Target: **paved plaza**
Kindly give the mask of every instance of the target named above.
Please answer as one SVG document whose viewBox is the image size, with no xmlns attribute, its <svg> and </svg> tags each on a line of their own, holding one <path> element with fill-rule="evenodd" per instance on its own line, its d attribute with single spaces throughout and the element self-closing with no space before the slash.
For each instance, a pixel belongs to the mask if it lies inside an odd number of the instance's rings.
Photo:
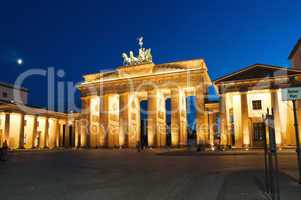
<svg viewBox="0 0 301 200">
<path fill-rule="evenodd" d="M 118 150 L 99 149 L 95 150 L 76 150 L 33 152 L 19 152 L 11 153 L 9 161 L 0 165 L 1 182 L 0 187 L 1 199 L 6 200 L 28 199 L 33 200 L 68 200 L 87 199 L 91 200 L 108 199 L 168 199 L 172 200 L 179 199 L 195 199 L 214 200 L 229 199 L 233 200 L 266 199 L 263 191 L 263 157 L 260 153 L 248 154 L 230 154 L 226 155 L 214 154 L 203 155 L 194 153 L 169 153 L 159 154 L 155 151 L 138 152 L 134 150 Z M 301 193 L 301 186 L 291 177 L 281 173 L 281 191 L 282 199 L 300 199 Z M 279 156 L 281 170 L 288 172 L 294 172 L 296 168 L 295 163 L 295 154 L 284 153 Z"/>
</svg>

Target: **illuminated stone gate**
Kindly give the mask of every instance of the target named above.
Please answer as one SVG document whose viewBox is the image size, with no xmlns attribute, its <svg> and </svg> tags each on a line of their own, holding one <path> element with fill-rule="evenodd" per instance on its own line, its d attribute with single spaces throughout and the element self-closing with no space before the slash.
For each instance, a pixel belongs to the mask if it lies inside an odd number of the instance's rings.
<svg viewBox="0 0 301 200">
<path fill-rule="evenodd" d="M 171 98 L 171 146 L 183 146 L 187 145 L 187 128 L 186 105 L 186 96 L 196 96 L 196 108 L 197 114 L 196 121 L 197 137 L 196 139 L 198 144 L 209 144 L 208 137 L 208 122 L 205 111 L 205 100 L 207 93 L 207 88 L 211 83 L 204 60 L 199 59 L 193 60 L 169 63 L 156 65 L 151 62 L 118 67 L 115 71 L 101 73 L 89 74 L 84 76 L 85 81 L 78 86 L 81 93 L 82 105 L 82 129 L 85 129 L 87 138 L 86 145 L 90 147 L 134 147 L 141 141 L 140 134 L 140 112 L 147 112 L 148 122 L 147 130 L 148 146 L 153 147 L 161 147 L 166 145 L 166 113 L 165 102 L 167 98 Z M 141 110 L 139 102 L 147 99 L 148 105 L 148 111 Z"/>
</svg>

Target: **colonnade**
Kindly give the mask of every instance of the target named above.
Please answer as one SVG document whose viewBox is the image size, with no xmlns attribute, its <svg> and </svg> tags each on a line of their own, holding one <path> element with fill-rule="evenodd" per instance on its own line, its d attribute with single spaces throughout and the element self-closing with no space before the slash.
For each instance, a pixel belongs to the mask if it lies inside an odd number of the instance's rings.
<svg viewBox="0 0 301 200">
<path fill-rule="evenodd" d="M 187 145 L 187 122 L 186 101 L 187 91 L 183 88 L 172 88 L 170 89 L 161 89 L 137 92 L 110 93 L 101 95 L 94 95 L 82 97 L 82 117 L 90 124 L 87 130 L 87 145 L 92 148 L 101 147 L 134 147 L 141 142 L 141 137 L 140 112 L 147 112 L 147 142 L 149 147 L 163 147 L 167 145 L 166 112 L 165 102 L 167 98 L 171 98 L 171 146 L 175 147 Z M 197 144 L 204 145 L 208 145 L 213 144 L 213 137 L 208 136 L 209 132 L 215 135 L 216 131 L 208 126 L 208 113 L 205 109 L 204 87 L 194 88 L 194 93 L 196 97 L 196 138 Z M 141 110 L 139 102 L 143 100 L 147 100 L 148 106 L 148 111 Z M 215 118 L 210 118 L 212 124 Z"/>
<path fill-rule="evenodd" d="M 271 113 L 272 107 L 274 112 L 276 144 L 280 146 L 284 146 L 295 145 L 295 140 L 294 135 L 291 130 L 294 130 L 293 123 L 293 114 L 291 102 L 286 102 L 281 100 L 281 96 L 280 89 L 265 89 L 261 90 L 229 93 L 221 95 L 220 104 L 221 128 L 221 132 L 222 144 L 227 145 L 231 145 L 238 148 L 254 147 L 254 136 L 253 123 L 263 123 L 263 119 L 262 116 L 266 114 L 268 108 Z M 261 109 L 254 109 L 252 104 L 254 99 L 261 102 Z M 233 135 L 234 137 L 234 145 L 233 142 Z"/>
<path fill-rule="evenodd" d="M 55 116 L 50 116 L 36 115 L 26 114 L 19 112 L 0 112 L 0 145 L 3 145 L 4 141 L 6 141 L 10 149 L 27 149 L 40 148 L 38 149 L 48 148 L 50 149 L 62 147 L 75 147 L 79 146 L 80 138 L 80 130 L 78 127 L 79 120 L 63 118 L 59 118 Z"/>
</svg>

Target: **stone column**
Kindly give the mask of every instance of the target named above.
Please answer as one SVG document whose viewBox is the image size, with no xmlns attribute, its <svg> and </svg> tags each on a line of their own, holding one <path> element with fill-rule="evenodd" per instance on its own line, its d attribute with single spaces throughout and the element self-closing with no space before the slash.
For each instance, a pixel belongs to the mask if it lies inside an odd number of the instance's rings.
<svg viewBox="0 0 301 200">
<path fill-rule="evenodd" d="M 47 137 L 48 131 L 48 118 L 46 117 L 40 117 L 39 124 L 40 133 L 39 138 L 40 143 L 39 146 L 41 148 L 46 148 Z M 43 122 L 44 120 L 44 124 Z"/>
<path fill-rule="evenodd" d="M 105 115 L 106 119 L 104 120 L 107 121 L 108 137 L 108 146 L 111 147 L 115 147 L 119 146 L 119 95 L 115 94 L 111 94 L 109 95 L 105 95 L 107 96 L 105 101 L 104 104 L 105 110 L 108 112 Z"/>
<path fill-rule="evenodd" d="M 156 143 L 158 147 L 164 147 L 166 144 L 166 112 L 165 99 L 164 94 L 163 94 L 160 92 L 158 92 L 157 97 L 158 98 L 157 100 L 156 121 L 156 139 Z"/>
<path fill-rule="evenodd" d="M 177 145 L 186 146 L 187 144 L 187 126 L 186 105 L 186 100 L 185 91 L 181 88 L 175 88 L 171 90 L 171 140 L 172 146 L 179 146 Z"/>
<path fill-rule="evenodd" d="M 77 146 L 75 145 L 76 139 L 76 123 L 75 119 L 72 119 L 71 121 L 72 125 L 71 123 L 72 127 L 72 130 L 71 135 L 70 135 L 72 140 L 71 141 L 71 147 L 73 148 Z"/>
<path fill-rule="evenodd" d="M 32 136 L 33 122 L 33 117 L 28 115 L 25 115 L 25 119 L 24 117 L 26 124 L 25 122 L 24 129 L 24 148 L 26 149 L 30 149 L 32 146 L 32 142 L 33 134 Z"/>
<path fill-rule="evenodd" d="M 37 116 L 35 116 L 37 115 L 33 116 L 33 122 L 32 137 L 32 148 L 34 148 L 38 147 L 38 144 L 36 144 L 36 139 L 38 134 L 37 130 L 38 126 Z"/>
<path fill-rule="evenodd" d="M 64 145 L 64 138 L 65 140 L 64 135 L 65 130 L 64 127 L 64 121 L 61 121 L 60 119 L 59 124 L 60 128 L 59 135 L 59 145 L 60 147 L 64 147 L 65 143 Z"/>
<path fill-rule="evenodd" d="M 227 123 L 226 102 L 226 96 L 225 94 L 221 94 L 220 97 L 220 119 L 221 135 L 221 145 L 227 145 L 228 143 L 227 138 L 228 132 Z"/>
<path fill-rule="evenodd" d="M 281 133 L 280 115 L 279 111 L 279 107 L 278 90 L 272 90 L 271 93 L 271 104 L 274 114 L 274 124 L 275 128 L 276 144 L 279 145 L 286 145 L 287 143 L 287 134 L 285 133 Z"/>
<path fill-rule="evenodd" d="M 247 94 L 246 92 L 242 92 L 240 95 L 241 99 L 241 127 L 243 139 L 243 146 L 245 147 L 249 147 L 251 143 L 250 139 L 251 140 L 249 128 L 249 124 L 248 107 Z"/>
<path fill-rule="evenodd" d="M 232 107 L 233 105 L 232 109 L 229 110 L 229 114 L 228 118 L 229 118 L 228 124 L 229 130 L 228 144 L 234 145 L 232 143 L 233 135 L 231 134 L 234 134 L 235 143 L 235 147 L 239 148 L 243 148 L 244 146 L 244 140 L 243 121 L 243 117 L 245 117 L 242 112 L 243 106 L 247 106 L 246 104 L 244 96 L 243 97 L 241 93 L 240 94 L 234 95 L 231 96 L 233 104 Z"/>
<path fill-rule="evenodd" d="M 107 147 L 108 145 L 108 137 L 109 131 L 108 131 L 109 113 L 109 96 L 110 95 L 106 94 L 105 95 L 101 97 L 101 104 L 100 121 L 101 121 L 100 128 L 100 146 L 103 147 Z"/>
<path fill-rule="evenodd" d="M 137 145 L 138 142 L 142 143 L 141 142 L 142 138 L 140 133 L 141 129 L 140 108 L 140 101 L 137 93 L 131 95 L 131 103 L 129 115 L 129 138 L 131 137 L 131 142 L 130 141 L 128 142 L 132 144 L 130 145 L 133 146 L 133 144 Z"/>
<path fill-rule="evenodd" d="M 43 117 L 39 117 L 38 120 L 38 125 L 39 123 L 38 127 L 39 133 L 38 131 L 39 139 L 39 148 L 44 148 L 45 146 L 45 127 L 46 123 L 45 122 L 45 118 Z M 43 122 L 44 119 L 44 124 Z"/>
<path fill-rule="evenodd" d="M 55 130 L 56 128 L 55 135 L 55 146 L 56 148 L 60 147 L 60 128 L 59 119 L 56 119 L 55 122 Z"/>
<path fill-rule="evenodd" d="M 73 148 L 74 146 L 75 148 L 75 123 L 74 119 L 71 119 L 69 122 L 69 129 L 71 126 L 71 130 L 68 131 L 70 131 L 69 136 L 69 147 Z"/>
<path fill-rule="evenodd" d="M 119 142 L 121 147 L 124 146 L 130 146 L 128 140 L 128 133 L 129 125 L 128 120 L 129 122 L 129 93 L 125 93 L 120 95 L 120 115 L 119 119 L 120 127 L 120 137 Z"/>
<path fill-rule="evenodd" d="M 206 136 L 208 128 L 207 129 L 208 125 L 206 122 L 205 102 L 205 95 L 204 97 L 206 90 L 204 84 L 201 80 L 201 83 L 195 88 L 196 90 L 196 116 L 197 114 L 196 118 L 197 144 L 205 145 L 206 143 Z"/>
<path fill-rule="evenodd" d="M 90 147 L 95 148 L 99 146 L 100 146 L 100 104 L 101 104 L 99 96 L 91 96 L 90 99 L 90 140 L 89 138 L 90 143 Z"/>
<path fill-rule="evenodd" d="M 209 121 L 208 119 L 209 123 L 209 142 L 210 146 L 213 146 L 214 144 L 215 128 L 216 119 L 215 116 L 216 114 L 214 112 L 210 112 L 208 113 L 209 115 Z"/>
<path fill-rule="evenodd" d="M 205 117 L 203 118 L 205 118 L 204 122 L 205 120 L 205 124 L 204 128 L 205 130 L 204 129 L 205 135 L 205 143 L 206 145 L 210 145 L 210 135 L 211 137 L 210 132 L 210 112 L 212 112 L 206 109 L 205 112 Z"/>
<path fill-rule="evenodd" d="M 161 147 L 166 145 L 166 117 L 165 98 L 161 91 L 156 91 L 154 90 L 149 92 L 148 103 L 148 145 L 151 146 L 156 146 Z"/>
<path fill-rule="evenodd" d="M 4 132 L 4 141 L 2 142 L 7 141 L 7 144 L 9 144 L 9 136 L 10 122 L 10 113 L 5 113 L 5 117 Z"/>
<path fill-rule="evenodd" d="M 148 96 L 148 131 L 147 129 L 148 135 L 148 145 L 149 147 L 153 147 L 157 144 L 155 144 L 156 140 L 155 141 L 156 131 L 156 121 L 157 99 L 156 91 L 152 90 L 153 91 L 149 91 Z"/>
<path fill-rule="evenodd" d="M 23 113 L 21 113 L 20 116 L 20 120 L 19 135 L 19 139 L 20 137 L 19 142 L 19 147 L 20 149 L 24 149 L 24 131 L 25 121 L 25 117 Z"/>
<path fill-rule="evenodd" d="M 82 112 L 81 110 L 82 120 L 82 137 L 85 138 L 84 143 L 86 144 L 81 144 L 87 147 L 90 147 L 90 97 L 81 97 L 82 103 Z"/>
<path fill-rule="evenodd" d="M 49 119 L 47 116 L 45 119 L 45 139 L 44 148 L 49 148 Z"/>
<path fill-rule="evenodd" d="M 137 142 L 141 141 L 140 138 L 140 102 L 138 97 L 136 93 L 125 93 L 120 96 L 120 121 L 119 119 L 120 125 L 120 134 L 119 141 L 121 146 L 125 144 L 127 144 L 129 148 L 130 147 L 136 147 L 137 143 Z"/>
<path fill-rule="evenodd" d="M 53 118 L 49 118 L 48 121 L 49 126 L 48 127 L 48 143 L 47 147 L 51 149 L 53 149 L 55 146 L 56 132 L 55 128 L 56 129 L 55 119 Z"/>
<path fill-rule="evenodd" d="M 65 141 L 64 147 L 68 148 L 71 146 L 69 145 L 70 139 L 70 132 L 69 123 L 67 119 L 65 122 L 65 137 L 64 141 Z"/>
<path fill-rule="evenodd" d="M 80 147 L 85 148 L 88 146 L 87 141 L 87 134 L 86 136 L 87 130 L 89 126 L 87 123 L 86 119 L 82 118 L 84 119 L 80 119 Z"/>
<path fill-rule="evenodd" d="M 80 142 L 80 124 L 79 120 L 75 120 L 74 129 L 74 134 L 75 132 L 74 138 L 75 136 L 74 141 L 74 147 L 78 148 L 80 145 L 79 146 Z"/>
<path fill-rule="evenodd" d="M 171 144 L 173 147 L 177 147 L 179 145 L 180 131 L 181 130 L 180 125 L 180 104 L 179 89 L 171 89 Z"/>
</svg>

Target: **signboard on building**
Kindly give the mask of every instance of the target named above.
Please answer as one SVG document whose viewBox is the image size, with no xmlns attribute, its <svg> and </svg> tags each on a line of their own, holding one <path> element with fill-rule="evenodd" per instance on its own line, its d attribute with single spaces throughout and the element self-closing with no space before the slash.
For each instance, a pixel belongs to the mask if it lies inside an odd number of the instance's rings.
<svg viewBox="0 0 301 200">
<path fill-rule="evenodd" d="M 281 89 L 282 96 L 282 100 L 284 101 L 297 100 L 301 100 L 301 87 L 295 87 L 293 88 L 287 88 Z"/>
</svg>

